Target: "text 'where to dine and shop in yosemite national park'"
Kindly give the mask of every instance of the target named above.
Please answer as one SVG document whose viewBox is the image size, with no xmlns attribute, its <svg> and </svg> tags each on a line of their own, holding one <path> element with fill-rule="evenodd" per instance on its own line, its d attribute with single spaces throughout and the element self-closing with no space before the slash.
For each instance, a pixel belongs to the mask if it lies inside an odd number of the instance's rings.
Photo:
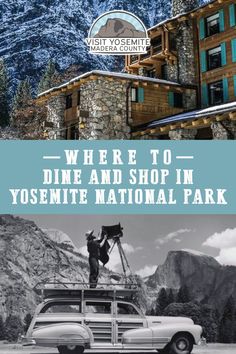
<svg viewBox="0 0 236 354">
<path fill-rule="evenodd" d="M 195 188 L 194 170 L 191 166 L 191 162 L 195 157 L 188 155 L 182 156 L 174 154 L 171 149 L 150 149 L 144 163 L 139 161 L 140 156 L 135 149 L 127 150 L 125 154 L 119 149 L 105 150 L 86 150 L 64 150 L 62 155 L 54 156 L 42 156 L 43 161 L 59 160 L 59 168 L 43 168 L 39 171 L 41 188 L 9 188 L 12 205 L 24 204 L 59 205 L 69 205 L 95 203 L 93 204 L 128 205 L 136 204 L 141 205 L 156 204 L 163 205 L 190 204 L 195 205 L 210 204 L 227 205 L 227 188 Z M 185 161 L 185 168 L 178 166 L 178 161 Z M 174 189 L 178 187 L 178 196 Z"/>
</svg>

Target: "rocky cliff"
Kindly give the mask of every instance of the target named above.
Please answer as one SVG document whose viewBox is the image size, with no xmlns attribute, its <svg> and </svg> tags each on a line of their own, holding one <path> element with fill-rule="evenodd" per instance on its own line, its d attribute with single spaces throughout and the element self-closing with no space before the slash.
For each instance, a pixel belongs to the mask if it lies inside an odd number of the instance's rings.
<svg viewBox="0 0 236 354">
<path fill-rule="evenodd" d="M 121 61 L 117 67 L 117 61 L 115 57 L 106 57 L 90 55 L 87 46 L 84 41 L 95 18 L 107 11 L 117 9 L 127 10 L 135 14 L 141 18 L 146 26 L 149 27 L 169 17 L 171 12 L 171 0 L 139 0 L 135 1 L 125 0 L 7 0 L 0 0 L 0 57 L 4 57 L 8 68 L 11 80 L 11 86 L 14 92 L 17 81 L 23 79 L 27 76 L 31 77 L 31 82 L 35 85 L 42 73 L 48 60 L 51 59 L 56 62 L 58 70 L 64 70 L 73 64 L 79 64 L 82 73 L 91 69 L 106 69 L 119 70 L 123 67 Z M 200 0 L 200 3 L 207 2 L 207 0 Z"/>
<path fill-rule="evenodd" d="M 88 273 L 89 271 L 87 258 L 81 255 L 76 248 L 67 242 L 61 242 L 61 240 L 66 240 L 66 235 L 62 236 L 62 231 L 59 238 L 58 233 L 50 231 L 46 232 L 41 230 L 34 222 L 7 215 L 5 216 L 0 216 L 0 312 L 4 318 L 11 313 L 16 313 L 23 317 L 28 312 L 33 312 L 39 299 L 34 290 L 32 290 L 38 282 L 47 281 L 75 282 L 77 281 L 88 282 Z M 111 273 L 104 268 L 99 282 L 104 282 L 110 280 Z"/>
<path fill-rule="evenodd" d="M 155 295 L 161 287 L 172 289 L 177 291 L 182 285 L 187 287 L 192 300 L 211 304 L 215 306 L 220 310 L 224 307 L 226 300 L 232 295 L 236 299 L 236 266 L 221 266 L 214 258 L 201 253 L 190 250 L 184 250 L 180 251 L 170 251 L 163 265 L 158 266 L 155 273 L 146 281 L 146 284 Z"/>
</svg>

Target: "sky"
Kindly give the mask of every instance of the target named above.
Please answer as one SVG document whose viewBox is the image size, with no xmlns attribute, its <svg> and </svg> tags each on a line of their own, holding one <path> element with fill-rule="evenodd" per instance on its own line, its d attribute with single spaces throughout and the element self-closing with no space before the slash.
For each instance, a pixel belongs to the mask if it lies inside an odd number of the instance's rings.
<svg viewBox="0 0 236 354">
<path fill-rule="evenodd" d="M 118 216 L 106 215 L 18 215 L 26 219 L 33 220 L 40 227 L 44 229 L 52 228 L 60 230 L 67 234 L 81 253 L 88 255 L 86 246 L 85 233 L 89 230 L 94 230 L 96 236 L 102 225 L 113 225 L 120 222 L 123 228 L 124 235 L 122 239 L 123 246 L 129 261 L 132 271 L 144 277 L 154 273 L 155 269 L 159 264 L 163 264 L 169 251 L 185 249 L 197 251 L 211 256 L 217 259 L 221 264 L 236 265 L 236 215 L 118 215 Z M 114 271 L 121 271 L 120 262 L 117 248 L 115 247 L 111 254 L 110 261 L 107 266 Z"/>
</svg>

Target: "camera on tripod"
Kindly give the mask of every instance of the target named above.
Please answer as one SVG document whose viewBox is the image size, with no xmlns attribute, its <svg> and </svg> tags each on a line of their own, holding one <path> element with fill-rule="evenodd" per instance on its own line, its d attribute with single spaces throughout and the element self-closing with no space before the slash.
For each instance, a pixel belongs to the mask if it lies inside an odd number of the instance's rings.
<svg viewBox="0 0 236 354">
<path fill-rule="evenodd" d="M 120 224 L 109 226 L 102 226 L 101 231 L 101 237 L 102 239 L 105 235 L 107 236 L 107 240 L 112 240 L 114 241 L 122 237 L 123 235 L 123 229 Z"/>
</svg>

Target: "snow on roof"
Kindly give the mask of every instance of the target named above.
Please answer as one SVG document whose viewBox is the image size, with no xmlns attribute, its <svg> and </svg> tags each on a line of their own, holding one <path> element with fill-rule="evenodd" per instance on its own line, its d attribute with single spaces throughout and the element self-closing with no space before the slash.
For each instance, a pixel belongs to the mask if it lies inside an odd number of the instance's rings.
<svg viewBox="0 0 236 354">
<path fill-rule="evenodd" d="M 141 81 L 150 82 L 158 84 L 162 84 L 175 86 L 179 86 L 181 85 L 175 82 L 164 80 L 156 78 L 152 78 L 136 75 L 134 75 L 126 73 L 115 72 L 98 70 L 92 70 L 94 71 L 87 72 L 83 74 L 78 76 L 67 82 L 58 86 L 56 86 L 50 89 L 39 94 L 38 97 L 40 97 L 46 95 L 51 92 L 59 90 L 73 83 L 82 79 L 83 78 L 88 77 L 92 75 L 106 76 L 113 77 L 121 78 L 129 80 Z"/>
<path fill-rule="evenodd" d="M 210 0 L 212 1 L 208 1 L 205 5 L 204 3 L 203 5 L 196 8 L 188 12 L 184 12 L 177 15 L 173 17 L 167 19 L 149 28 L 148 31 L 150 31 L 169 22 L 177 19 L 183 16 L 190 14 L 190 13 L 198 11 L 198 10 L 203 8 L 209 5 L 210 4 L 215 2 L 217 0 Z"/>
<path fill-rule="evenodd" d="M 228 103 L 227 103 L 202 109 L 186 112 L 184 112 L 180 114 L 167 117 L 166 118 L 153 121 L 152 122 L 145 125 L 140 125 L 139 128 L 142 129 L 146 128 L 151 128 L 175 122 L 193 120 L 208 116 L 224 113 L 234 111 L 236 111 L 236 101 Z"/>
</svg>

